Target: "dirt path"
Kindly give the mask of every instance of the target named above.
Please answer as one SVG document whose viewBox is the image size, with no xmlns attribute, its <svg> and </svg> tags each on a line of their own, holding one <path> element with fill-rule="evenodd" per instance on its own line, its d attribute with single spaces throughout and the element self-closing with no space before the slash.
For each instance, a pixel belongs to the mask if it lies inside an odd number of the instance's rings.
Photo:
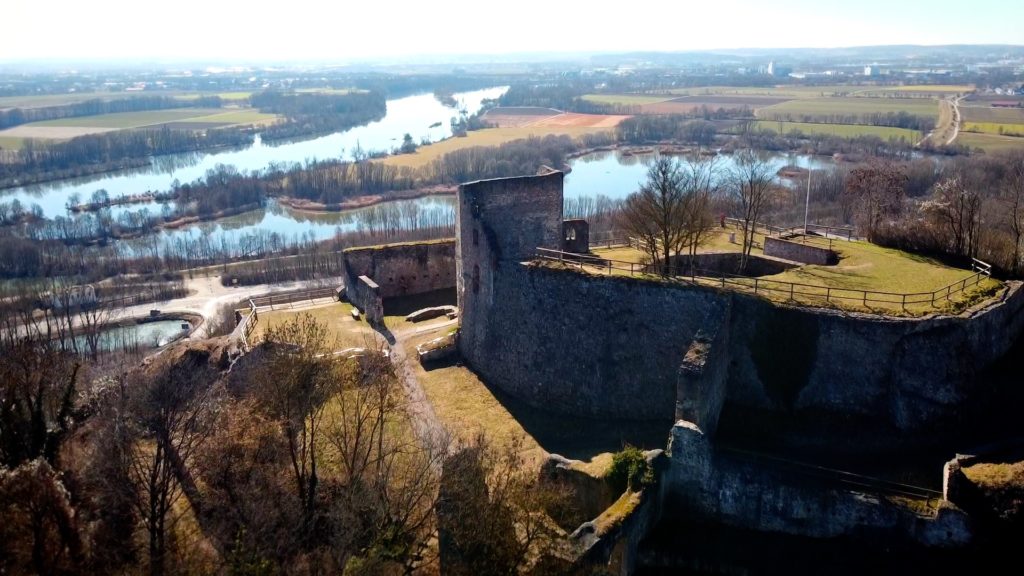
<svg viewBox="0 0 1024 576">
<path fill-rule="evenodd" d="M 411 363 L 418 361 L 415 357 L 410 358 L 405 348 L 410 337 L 430 331 L 443 329 L 457 322 L 453 321 L 413 329 L 399 330 L 397 334 L 382 326 L 376 329 L 383 336 L 390 346 L 390 360 L 406 394 L 408 402 L 408 411 L 412 420 L 414 432 L 424 445 L 433 445 L 449 436 L 448 431 L 436 414 L 428 399 Z"/>
<path fill-rule="evenodd" d="M 943 146 L 952 144 L 958 136 L 961 122 L 961 116 L 959 108 L 959 103 L 966 96 L 957 96 L 944 99 L 939 102 L 940 110 L 939 119 L 936 127 L 925 136 L 917 145 L 922 146 L 926 141 L 930 141 L 937 145 Z"/>
</svg>

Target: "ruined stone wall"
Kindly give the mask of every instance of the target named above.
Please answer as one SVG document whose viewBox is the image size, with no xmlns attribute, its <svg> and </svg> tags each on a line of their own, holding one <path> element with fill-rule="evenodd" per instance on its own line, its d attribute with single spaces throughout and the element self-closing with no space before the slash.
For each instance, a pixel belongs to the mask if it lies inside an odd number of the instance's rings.
<svg viewBox="0 0 1024 576">
<path fill-rule="evenodd" d="M 349 301 L 360 311 L 368 322 L 375 323 L 383 321 L 383 306 L 379 286 L 371 279 L 365 276 L 359 276 L 354 283 L 348 283 L 346 288 Z"/>
<path fill-rule="evenodd" d="M 496 305 L 477 310 L 471 322 L 463 315 L 463 333 L 472 332 L 472 339 L 460 338 L 460 350 L 467 361 L 487 381 L 540 409 L 597 417 L 673 420 L 675 408 L 677 371 L 690 344 L 701 326 L 721 324 L 729 297 L 721 293 L 680 284 L 669 285 L 627 277 L 587 276 L 571 271 L 515 263 L 494 276 L 488 289 Z"/>
<path fill-rule="evenodd" d="M 484 355 L 493 350 L 488 343 L 501 328 L 493 319 L 524 310 L 522 302 L 526 295 L 516 295 L 517 301 L 510 306 L 496 295 L 495 279 L 504 277 L 508 287 L 509 272 L 517 270 L 521 262 L 532 258 L 537 247 L 559 249 L 562 241 L 562 172 L 553 172 L 545 175 L 480 181 L 461 185 L 457 193 L 456 244 L 457 295 L 461 321 L 459 345 L 461 353 L 471 362 L 486 366 L 489 361 Z M 517 375 L 525 370 L 515 369 Z"/>
<path fill-rule="evenodd" d="M 436 241 L 393 244 L 344 250 L 344 269 L 346 285 L 354 285 L 360 276 L 371 278 L 379 287 L 380 298 L 419 294 L 436 290 L 455 287 L 455 240 L 442 240 Z"/>
<path fill-rule="evenodd" d="M 561 249 L 567 252 L 583 254 L 590 252 L 589 231 L 589 224 L 586 220 L 580 219 L 563 220 L 563 241 Z"/>
<path fill-rule="evenodd" d="M 888 502 L 885 497 L 862 488 L 848 489 L 837 481 L 826 476 L 804 475 L 764 461 L 751 460 L 716 450 L 699 428 L 682 420 L 673 427 L 668 448 L 670 467 L 664 478 L 664 517 L 709 521 L 746 529 L 820 538 L 855 537 L 890 542 L 896 537 L 927 546 L 963 546 L 974 538 L 966 514 L 949 504 L 942 504 L 933 516 L 919 514 L 905 507 Z"/>
<path fill-rule="evenodd" d="M 737 252 L 709 252 L 696 254 L 692 256 L 688 254 L 670 257 L 670 265 L 681 274 L 685 275 L 689 273 L 692 265 L 698 275 L 714 277 L 726 276 L 727 277 L 738 274 L 740 269 L 741 255 Z M 750 277 L 758 277 L 778 274 L 798 266 L 795 263 L 777 258 L 749 255 L 743 275 Z M 652 267 L 651 272 L 658 273 L 656 267 Z"/>
<path fill-rule="evenodd" d="M 763 250 L 765 255 L 807 264 L 824 265 L 835 265 L 838 261 L 837 252 L 824 248 L 780 239 L 772 237 L 766 237 Z"/>
<path fill-rule="evenodd" d="M 955 418 L 964 402 L 980 392 L 978 374 L 1005 354 L 1024 331 L 1024 291 L 1015 283 L 997 303 L 975 314 L 917 319 L 902 319 L 801 308 L 782 307 L 754 297 L 734 294 L 729 334 L 730 362 L 728 386 L 728 402 L 752 408 L 792 414 L 816 414 L 863 418 L 898 431 L 924 431 Z"/>
<path fill-rule="evenodd" d="M 533 256 L 536 247 L 559 247 L 563 241 L 561 173 L 478 182 L 460 186 L 458 197 L 457 240 L 458 291 L 461 320 L 459 351 L 487 382 L 541 409 L 585 416 L 648 419 L 693 417 L 711 430 L 724 392 L 725 404 L 762 412 L 788 422 L 814 417 L 820 422 L 841 422 L 856 418 L 857 434 L 873 434 L 884 441 L 909 439 L 914 431 L 924 438 L 956 417 L 964 401 L 979 393 L 976 375 L 1008 351 L 1024 329 L 1024 293 L 1015 285 L 999 304 L 969 316 L 902 319 L 784 306 L 738 292 L 622 277 L 611 277 L 521 263 Z M 698 332 L 714 335 L 712 363 L 700 371 L 713 381 L 705 384 L 679 370 Z"/>
</svg>

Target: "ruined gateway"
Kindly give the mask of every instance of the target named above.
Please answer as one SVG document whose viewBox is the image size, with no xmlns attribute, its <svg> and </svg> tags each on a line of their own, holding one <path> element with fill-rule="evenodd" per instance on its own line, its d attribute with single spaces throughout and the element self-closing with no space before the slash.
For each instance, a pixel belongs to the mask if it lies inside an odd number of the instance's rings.
<svg viewBox="0 0 1024 576">
<path fill-rule="evenodd" d="M 553 171 L 542 175 L 471 182 L 458 187 L 454 259 L 448 246 L 393 248 L 397 260 L 415 260 L 430 276 L 429 289 L 450 285 L 453 259 L 461 322 L 456 345 L 463 360 L 490 384 L 538 409 L 575 416 L 665 422 L 668 441 L 664 455 L 657 456 L 659 483 L 615 530 L 602 534 L 584 525 L 574 534 L 581 561 L 615 565 L 628 574 L 636 562 L 637 544 L 654 524 L 667 517 L 699 518 L 740 528 L 813 537 L 895 535 L 918 546 L 957 547 L 972 541 L 970 518 L 950 498 L 956 492 L 957 466 L 946 465 L 945 491 L 935 513 L 919 514 L 847 487 L 818 483 L 717 448 L 715 439 L 723 409 L 740 415 L 790 444 L 861 454 L 908 451 L 955 426 L 960 406 L 982 393 L 978 375 L 1007 353 L 1024 327 L 1024 300 L 1019 283 L 1011 283 L 988 307 L 960 315 L 905 319 L 780 305 L 733 291 L 630 277 L 593 275 L 535 262 L 537 248 L 588 252 L 586 222 L 563 220 L 562 172 Z M 370 309 L 379 306 L 381 287 L 346 264 L 360 302 Z M 374 265 L 385 270 L 390 251 L 376 252 Z M 551 466 L 561 475 L 573 473 L 555 459 Z M 435 266 L 427 266 L 428 251 L 440 258 Z"/>
</svg>

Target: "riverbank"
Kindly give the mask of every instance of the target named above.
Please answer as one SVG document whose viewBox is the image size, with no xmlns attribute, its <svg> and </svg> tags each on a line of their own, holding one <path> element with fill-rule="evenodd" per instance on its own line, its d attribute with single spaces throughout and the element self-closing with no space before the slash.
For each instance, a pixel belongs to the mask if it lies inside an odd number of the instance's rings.
<svg viewBox="0 0 1024 576">
<path fill-rule="evenodd" d="M 393 201 L 406 200 L 412 200 L 430 196 L 455 195 L 458 186 L 452 185 L 432 185 L 415 189 L 386 192 L 379 194 L 359 196 L 348 199 L 341 203 L 329 204 L 285 196 L 274 197 L 279 204 L 295 211 L 311 213 L 335 213 L 366 208 Z"/>
</svg>

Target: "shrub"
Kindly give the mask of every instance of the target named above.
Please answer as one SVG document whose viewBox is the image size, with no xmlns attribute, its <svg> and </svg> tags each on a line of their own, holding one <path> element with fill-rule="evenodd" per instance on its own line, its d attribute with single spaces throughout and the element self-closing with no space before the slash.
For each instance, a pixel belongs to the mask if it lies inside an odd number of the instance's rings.
<svg viewBox="0 0 1024 576">
<path fill-rule="evenodd" d="M 612 464 L 605 476 L 606 481 L 618 492 L 623 492 L 628 489 L 635 491 L 654 483 L 654 472 L 643 451 L 635 446 L 627 445 L 624 449 L 613 456 Z"/>
</svg>

